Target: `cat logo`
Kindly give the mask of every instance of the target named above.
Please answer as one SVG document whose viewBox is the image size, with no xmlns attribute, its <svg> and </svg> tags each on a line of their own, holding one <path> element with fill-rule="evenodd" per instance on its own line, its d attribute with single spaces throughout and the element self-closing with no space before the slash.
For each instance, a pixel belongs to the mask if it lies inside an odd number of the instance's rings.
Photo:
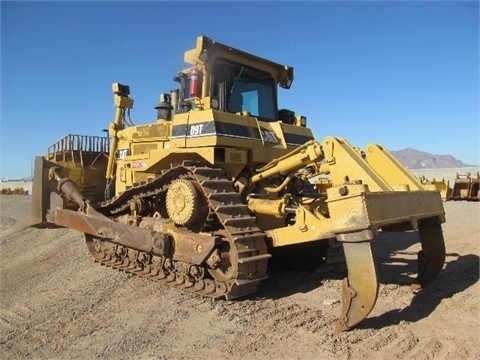
<svg viewBox="0 0 480 360">
<path fill-rule="evenodd" d="M 130 149 L 126 148 L 128 149 L 119 149 L 117 152 L 117 159 L 119 160 L 123 160 L 128 156 L 130 155 Z"/>
<path fill-rule="evenodd" d="M 261 136 L 264 142 L 274 143 L 278 144 L 279 142 L 279 141 L 274 132 L 272 131 L 261 129 Z"/>
</svg>

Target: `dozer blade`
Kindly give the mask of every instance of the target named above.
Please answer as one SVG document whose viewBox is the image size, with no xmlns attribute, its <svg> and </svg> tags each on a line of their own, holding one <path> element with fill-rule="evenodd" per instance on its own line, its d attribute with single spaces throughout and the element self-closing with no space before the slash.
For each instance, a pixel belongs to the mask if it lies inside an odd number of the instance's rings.
<svg viewBox="0 0 480 360">
<path fill-rule="evenodd" d="M 42 156 L 37 156 L 35 159 L 33 184 L 32 187 L 32 200 L 30 218 L 30 226 L 39 227 L 55 227 L 55 225 L 46 220 L 46 215 L 50 206 L 50 193 L 56 191 L 56 184 L 48 179 L 48 172 L 50 168 L 56 165 L 55 163 L 48 161 Z"/>
<path fill-rule="evenodd" d="M 442 269 L 445 261 L 445 246 L 440 219 L 433 217 L 419 221 L 419 233 L 422 249 L 418 254 L 418 273 L 417 278 L 412 285 L 412 290 L 418 290 L 425 287 L 429 283 L 435 280 L 439 273 Z"/>
<path fill-rule="evenodd" d="M 378 289 L 377 272 L 370 245 L 370 241 L 364 241 L 362 242 L 343 242 L 343 245 L 348 273 L 348 277 L 343 280 L 342 285 L 342 309 L 340 317 L 337 323 L 337 330 L 342 331 L 348 330 L 363 320 L 371 311 L 375 305 L 378 294 Z"/>
</svg>

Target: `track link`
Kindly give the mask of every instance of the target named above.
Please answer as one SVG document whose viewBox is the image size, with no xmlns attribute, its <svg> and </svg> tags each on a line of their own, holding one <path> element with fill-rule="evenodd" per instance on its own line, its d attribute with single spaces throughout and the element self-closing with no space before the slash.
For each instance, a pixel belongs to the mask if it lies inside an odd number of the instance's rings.
<svg viewBox="0 0 480 360">
<path fill-rule="evenodd" d="M 258 284 L 266 278 L 268 260 L 270 256 L 265 241 L 265 235 L 257 226 L 254 218 L 249 213 L 247 205 L 242 203 L 240 195 L 222 169 L 208 167 L 186 162 L 165 172 L 160 176 L 149 183 L 139 184 L 131 188 L 112 199 L 98 205 L 99 211 L 109 216 L 125 213 L 129 208 L 131 199 L 146 199 L 157 196 L 165 192 L 170 182 L 180 177 L 198 181 L 209 204 L 210 212 L 208 221 L 215 221 L 220 229 L 216 233 L 222 236 L 228 244 L 228 252 L 222 255 L 228 257 L 231 269 L 223 275 L 205 266 L 202 267 L 143 252 L 86 235 L 87 248 L 97 262 L 103 265 L 157 281 L 161 283 L 200 295 L 215 298 L 223 297 L 231 299 L 247 295 L 256 292 Z"/>
</svg>

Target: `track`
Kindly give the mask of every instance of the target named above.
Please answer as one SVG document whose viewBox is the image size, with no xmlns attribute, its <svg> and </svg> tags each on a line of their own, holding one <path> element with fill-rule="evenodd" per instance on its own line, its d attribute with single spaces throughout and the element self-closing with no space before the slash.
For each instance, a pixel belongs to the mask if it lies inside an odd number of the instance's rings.
<svg viewBox="0 0 480 360">
<path fill-rule="evenodd" d="M 218 267 L 212 269 L 208 265 L 198 266 L 143 252 L 86 235 L 87 246 L 94 259 L 104 265 L 158 281 L 162 283 L 201 295 L 216 298 L 225 296 L 230 299 L 254 293 L 260 281 L 266 279 L 267 263 L 270 257 L 265 242 L 265 235 L 256 225 L 254 217 L 250 216 L 247 206 L 242 203 L 240 195 L 222 169 L 200 166 L 184 163 L 165 172 L 158 178 L 150 182 L 136 185 L 114 198 L 99 205 L 98 210 L 111 217 L 124 213 L 128 210 L 132 199 L 150 200 L 161 199 L 173 179 L 184 178 L 198 182 L 208 202 L 210 213 L 202 231 L 209 228 L 211 233 L 222 237 L 223 241 L 218 246 L 222 259 Z"/>
</svg>

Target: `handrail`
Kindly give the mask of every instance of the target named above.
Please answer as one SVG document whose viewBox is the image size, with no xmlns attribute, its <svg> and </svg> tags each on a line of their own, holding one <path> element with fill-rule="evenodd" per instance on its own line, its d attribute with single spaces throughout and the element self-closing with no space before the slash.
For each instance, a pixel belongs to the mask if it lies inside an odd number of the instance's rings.
<svg viewBox="0 0 480 360">
<path fill-rule="evenodd" d="M 108 153 L 109 145 L 109 138 L 105 137 L 71 134 L 67 134 L 52 145 L 48 148 L 47 153 L 48 156 L 55 155 L 61 153 L 69 152 L 73 151 L 86 152 L 95 152 L 99 153 L 101 152 Z"/>
</svg>

